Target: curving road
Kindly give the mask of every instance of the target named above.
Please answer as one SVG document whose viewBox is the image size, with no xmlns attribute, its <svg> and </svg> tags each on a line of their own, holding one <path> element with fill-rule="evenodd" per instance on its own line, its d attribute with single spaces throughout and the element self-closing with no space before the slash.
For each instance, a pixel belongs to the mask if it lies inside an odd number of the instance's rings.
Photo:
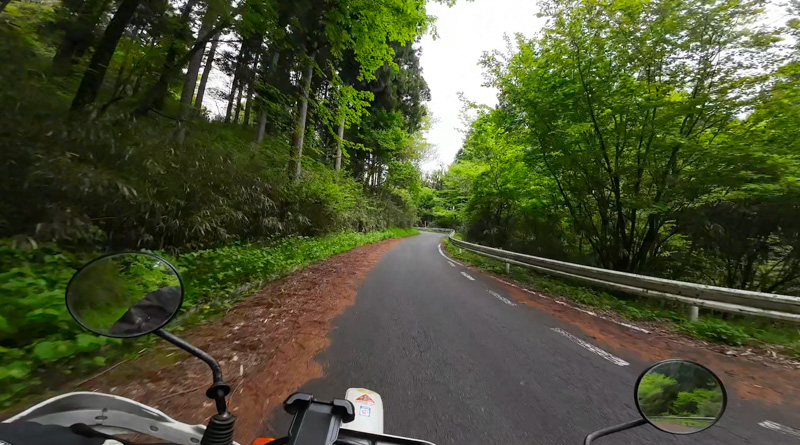
<svg viewBox="0 0 800 445">
<path fill-rule="evenodd" d="M 437 249 L 444 235 L 424 233 L 401 243 L 383 257 L 359 290 L 354 304 L 336 319 L 330 337 L 332 344 L 319 358 L 326 375 L 307 384 L 300 391 L 313 393 L 319 399 L 342 398 L 348 387 L 364 387 L 380 392 L 384 401 L 386 433 L 421 438 L 441 445 L 479 443 L 527 444 L 581 444 L 585 435 L 600 428 L 638 418 L 633 399 L 633 386 L 640 371 L 649 365 L 632 356 L 608 354 L 582 335 L 579 330 L 543 312 L 515 302 L 495 280 L 448 261 Z M 800 436 L 774 431 L 758 425 L 763 419 L 790 426 L 793 416 L 757 402 L 730 400 L 726 417 L 710 430 L 693 436 L 670 436 L 647 425 L 596 441 L 600 444 L 800 444 Z M 269 426 L 276 436 L 287 431 L 290 416 L 276 412 Z"/>
</svg>

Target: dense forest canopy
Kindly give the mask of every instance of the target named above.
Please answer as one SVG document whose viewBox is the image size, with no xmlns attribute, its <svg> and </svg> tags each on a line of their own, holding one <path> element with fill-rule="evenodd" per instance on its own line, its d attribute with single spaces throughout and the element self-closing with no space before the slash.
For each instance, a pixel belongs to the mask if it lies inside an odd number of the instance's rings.
<svg viewBox="0 0 800 445">
<path fill-rule="evenodd" d="M 0 237 L 66 243 L 85 248 L 151 248 L 184 251 L 236 240 L 262 240 L 291 234 L 316 234 L 345 229 L 364 231 L 414 223 L 421 180 L 419 165 L 428 148 L 421 135 L 429 121 L 425 104 L 431 97 L 420 67 L 418 39 L 432 28 L 434 20 L 426 12 L 426 0 L 308 0 L 290 1 L 268 0 L 22 0 L 3 3 L 0 12 L 0 79 L 5 86 L 0 94 L 0 136 L 3 176 L 0 207 Z"/>
<path fill-rule="evenodd" d="M 482 60 L 488 84 L 498 90 L 498 106 L 490 108 L 471 105 L 476 114 L 455 163 L 448 170 L 430 174 L 420 202 L 424 222 L 461 228 L 473 240 L 523 252 L 599 265 L 606 268 L 763 291 L 796 293 L 800 289 L 799 162 L 800 59 L 798 5 L 795 1 L 773 26 L 765 26 L 765 2 L 757 0 L 556 0 L 541 2 L 541 14 L 548 19 L 547 26 L 532 38 L 517 36 L 511 53 L 487 53 Z"/>
</svg>

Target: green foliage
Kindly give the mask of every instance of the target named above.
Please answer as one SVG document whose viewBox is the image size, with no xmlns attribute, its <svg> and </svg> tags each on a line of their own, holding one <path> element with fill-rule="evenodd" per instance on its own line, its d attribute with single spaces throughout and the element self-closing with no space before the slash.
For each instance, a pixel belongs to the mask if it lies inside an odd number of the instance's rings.
<svg viewBox="0 0 800 445">
<path fill-rule="evenodd" d="M 666 415 L 671 409 L 669 402 L 677 396 L 678 392 L 678 383 L 674 378 L 655 372 L 651 372 L 642 377 L 637 390 L 638 402 L 641 409 L 644 413 L 656 415 Z"/>
<path fill-rule="evenodd" d="M 154 81 L 168 54 L 159 53 L 185 45 L 189 30 L 176 16 L 164 24 L 149 16 L 138 17 L 139 37 L 168 36 L 154 49 L 126 34 L 117 50 L 111 72 L 117 73 L 113 83 L 121 85 L 97 115 L 65 115 L 75 83 L 75 76 L 50 76 L 49 59 L 62 40 L 49 28 L 60 13 L 67 14 L 67 22 L 77 17 L 67 8 L 57 14 L 46 7 L 17 3 L 20 8 L 37 8 L 30 17 L 11 12 L 0 25 L 0 80 L 16 87 L 0 91 L 0 172 L 7 180 L 0 183 L 0 194 L 6 197 L 0 205 L 0 236 L 26 235 L 39 240 L 66 242 L 84 249 L 150 248 L 184 252 L 235 241 L 260 241 L 294 235 L 315 235 L 344 230 L 369 231 L 416 222 L 414 199 L 419 175 L 417 141 L 407 120 L 419 119 L 420 95 L 394 85 L 401 81 L 381 70 L 382 92 L 378 117 L 367 116 L 376 126 L 362 125 L 361 130 L 376 137 L 358 141 L 364 153 L 380 154 L 380 161 L 372 160 L 368 183 L 354 161 L 350 175 L 327 168 L 329 146 L 323 137 L 311 141 L 322 146 L 303 161 L 305 175 L 292 181 L 286 174 L 289 150 L 281 127 L 266 129 L 269 134 L 259 145 L 252 142 L 252 129 L 199 119 L 184 123 L 181 138 L 176 138 L 175 122 L 167 118 L 131 114 L 131 108 L 140 105 L 132 79 L 143 85 Z M 357 124 L 375 96 L 338 80 L 339 100 L 348 104 L 348 126 Z M 267 1 L 264 5 L 249 4 L 240 31 L 248 35 L 276 25 L 276 6 Z M 417 51 L 393 41 L 390 46 L 403 49 L 403 83 L 423 82 L 420 72 L 405 68 L 417 62 Z M 266 78 L 280 94 L 290 94 L 276 78 Z M 421 32 L 423 28 L 383 30 L 391 34 Z M 168 117 L 174 104 L 167 99 L 160 116 Z M 394 97 L 400 94 L 418 98 L 410 102 Z M 388 23 L 400 19 L 384 10 Z M 379 183 L 385 172 L 391 178 L 387 185 Z M 409 14 L 424 18 L 424 8 Z M 375 45 L 390 45 L 383 39 Z"/>
<path fill-rule="evenodd" d="M 6 406 L 12 399 L 13 395 L 40 384 L 42 372 L 48 364 L 55 366 L 71 359 L 72 366 L 63 372 L 81 372 L 103 364 L 103 360 L 91 352 L 112 340 L 87 334 L 71 319 L 64 304 L 64 291 L 71 276 L 83 262 L 89 259 L 88 255 L 76 255 L 49 244 L 33 247 L 19 247 L 13 240 L 0 240 L 0 305 L 4 308 L 0 328 L 0 352 L 4 358 L 0 368 L 0 406 Z"/>
<path fill-rule="evenodd" d="M 720 413 L 723 401 L 722 391 L 699 388 L 691 392 L 679 392 L 672 408 L 678 416 L 716 417 Z"/>
<path fill-rule="evenodd" d="M 660 372 L 650 371 L 640 381 L 637 392 L 639 407 L 646 416 L 706 417 L 715 418 L 719 415 L 722 407 L 723 399 L 722 391 L 716 386 L 716 382 L 704 384 L 693 379 L 688 375 L 683 376 L 667 375 Z M 690 389 L 690 392 L 683 389 Z"/>
<path fill-rule="evenodd" d="M 541 3 L 541 15 L 550 20 L 533 38 L 518 36 L 509 53 L 491 52 L 482 59 L 488 82 L 499 91 L 497 108 L 464 104 L 473 119 L 463 147 L 454 164 L 431 185 L 436 195 L 425 199 L 425 219 L 461 229 L 467 239 L 515 251 L 620 270 L 731 287 L 793 294 L 800 290 L 800 230 L 797 226 L 799 162 L 798 154 L 800 46 L 781 40 L 781 33 L 797 35 L 796 20 L 782 28 L 758 27 L 763 1 L 678 0 L 632 1 L 554 1 Z"/>
<path fill-rule="evenodd" d="M 389 62 L 395 69 L 399 69 L 392 59 L 395 53 L 392 42 L 403 44 L 409 43 L 426 30 L 431 19 L 425 14 L 425 0 L 348 0 L 336 3 L 336 7 L 325 11 L 327 17 L 325 29 L 326 36 L 331 45 L 331 50 L 335 56 L 342 57 L 345 50 L 352 50 L 361 68 L 358 78 L 370 80 L 374 76 L 374 72 Z M 314 23 L 310 26 L 318 27 L 319 23 Z"/>
<path fill-rule="evenodd" d="M 8 197 L 0 226 L 5 236 L 28 232 L 39 239 L 62 240 L 98 247 L 106 244 L 114 248 L 194 249 L 235 240 L 255 240 L 295 234 L 313 235 L 348 229 L 364 231 L 378 230 L 394 225 L 410 225 L 415 217 L 401 216 L 409 205 L 403 201 L 390 202 L 365 190 L 356 181 L 310 161 L 305 164 L 310 167 L 301 181 L 288 181 L 284 175 L 286 158 L 249 142 L 242 132 L 229 130 L 221 126 L 196 127 L 180 147 L 171 140 L 171 125 L 111 119 L 96 122 L 89 131 L 65 127 L 55 120 L 34 122 L 10 112 L 6 124 L 17 124 L 1 141 L 7 149 L 3 154 L 10 181 L 4 181 L 0 189 Z"/>
<path fill-rule="evenodd" d="M 687 322 L 680 325 L 681 330 L 693 336 L 715 342 L 736 346 L 744 344 L 750 337 L 745 331 L 722 320 L 714 319 L 701 319 L 691 322 Z"/>
<path fill-rule="evenodd" d="M 248 244 L 235 244 L 220 248 L 193 252 L 176 258 L 176 265 L 182 273 L 186 288 L 185 305 L 192 307 L 201 307 L 205 310 L 226 309 L 263 283 L 271 281 L 290 272 L 360 245 L 376 242 L 387 238 L 409 236 L 416 233 L 411 229 L 393 228 L 385 230 L 366 233 L 350 232 L 342 232 L 312 238 L 306 237 L 292 237 L 280 239 L 266 245 Z M 244 284 L 250 284 L 249 289 L 239 289 Z"/>
<path fill-rule="evenodd" d="M 85 262 L 98 254 L 74 254 L 51 243 L 22 246 L 11 240 L 0 240 L 0 305 L 4 308 L 0 323 L 0 352 L 4 358 L 0 368 L 0 406 L 8 406 L 20 392 L 56 385 L 71 374 L 86 373 L 106 364 L 106 360 L 119 358 L 147 340 L 133 341 L 128 348 L 119 348 L 119 341 L 86 333 L 70 316 L 64 303 L 66 286 L 73 273 Z M 283 238 L 267 244 L 236 243 L 222 247 L 194 252 L 174 257 L 162 252 L 182 273 L 186 293 L 182 313 L 170 328 L 181 330 L 223 311 L 258 289 L 261 285 L 298 269 L 358 246 L 389 238 L 410 236 L 418 233 L 413 229 L 391 228 L 386 230 L 363 233 L 347 231 L 314 238 L 304 237 Z M 113 348 L 104 348 L 109 343 L 115 344 Z"/>
</svg>

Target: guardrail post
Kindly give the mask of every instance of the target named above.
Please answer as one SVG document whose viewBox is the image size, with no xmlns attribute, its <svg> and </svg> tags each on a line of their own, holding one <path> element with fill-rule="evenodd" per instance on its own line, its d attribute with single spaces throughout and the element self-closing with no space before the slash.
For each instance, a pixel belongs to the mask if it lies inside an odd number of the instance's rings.
<svg viewBox="0 0 800 445">
<path fill-rule="evenodd" d="M 505 263 L 506 274 L 510 275 L 510 263 Z"/>
<path fill-rule="evenodd" d="M 699 307 L 697 306 L 690 306 L 689 309 L 689 321 L 695 321 L 698 319 L 699 315 Z"/>
</svg>

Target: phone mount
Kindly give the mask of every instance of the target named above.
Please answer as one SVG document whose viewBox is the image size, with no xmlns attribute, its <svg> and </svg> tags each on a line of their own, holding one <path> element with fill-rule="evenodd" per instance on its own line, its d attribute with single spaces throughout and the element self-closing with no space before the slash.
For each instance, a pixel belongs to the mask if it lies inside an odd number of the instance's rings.
<svg viewBox="0 0 800 445">
<path fill-rule="evenodd" d="M 341 423 L 349 423 L 355 419 L 355 412 L 353 404 L 349 400 L 337 399 L 330 402 L 316 401 L 311 394 L 295 393 L 284 402 L 284 409 L 294 416 L 289 431 L 289 435 L 285 440 L 288 445 L 333 445 L 338 438 Z"/>
</svg>

